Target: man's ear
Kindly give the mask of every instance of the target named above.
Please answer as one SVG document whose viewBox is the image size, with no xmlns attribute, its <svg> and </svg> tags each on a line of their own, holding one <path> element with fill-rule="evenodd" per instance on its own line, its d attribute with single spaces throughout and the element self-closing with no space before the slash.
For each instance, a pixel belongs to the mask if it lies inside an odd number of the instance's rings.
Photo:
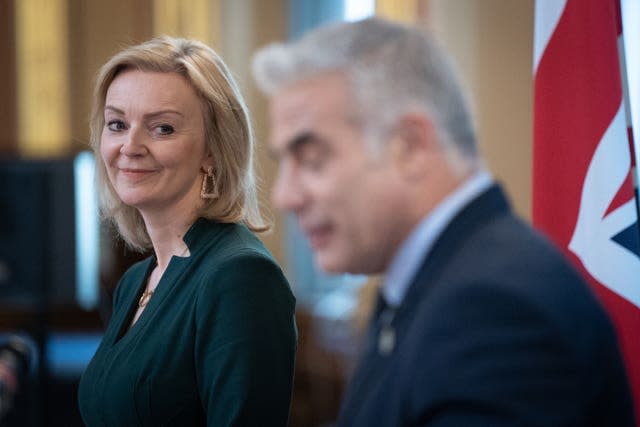
<svg viewBox="0 0 640 427">
<path fill-rule="evenodd" d="M 437 140 L 437 136 L 433 122 L 426 114 L 420 113 L 407 113 L 401 117 L 394 131 L 391 143 L 391 155 L 396 166 L 407 179 L 414 180 L 421 178 L 430 170 L 429 163 L 434 160 L 436 154 L 440 148 Z"/>
</svg>

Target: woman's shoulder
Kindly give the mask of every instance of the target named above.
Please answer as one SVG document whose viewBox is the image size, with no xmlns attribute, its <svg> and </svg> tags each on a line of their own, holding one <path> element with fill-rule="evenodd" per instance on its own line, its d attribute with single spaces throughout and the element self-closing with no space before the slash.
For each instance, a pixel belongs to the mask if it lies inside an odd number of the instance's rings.
<svg viewBox="0 0 640 427">
<path fill-rule="evenodd" d="M 248 260 L 256 258 L 265 258 L 275 264 L 275 261 L 272 255 L 258 236 L 244 225 L 239 223 L 217 223 L 206 219 L 204 226 L 199 227 L 199 233 L 198 240 L 204 250 L 210 253 L 211 259 L 217 262 L 230 262 L 235 259 L 244 259 Z"/>
<path fill-rule="evenodd" d="M 209 251 L 208 255 L 204 257 L 203 262 L 205 270 L 210 272 L 211 278 L 218 280 L 222 278 L 224 283 L 232 283 L 238 281 L 256 282 L 277 281 L 286 281 L 283 273 L 279 265 L 269 251 L 261 244 L 255 244 L 252 242 L 245 242 L 234 240 L 227 244 L 218 247 Z"/>
<path fill-rule="evenodd" d="M 241 289 L 260 288 L 260 292 L 280 291 L 290 292 L 288 282 L 281 268 L 273 256 L 257 236 L 242 225 L 234 224 L 225 228 L 225 236 L 216 243 L 206 248 L 200 258 L 199 268 L 207 283 L 208 292 L 214 291 L 218 292 L 237 291 Z"/>
</svg>

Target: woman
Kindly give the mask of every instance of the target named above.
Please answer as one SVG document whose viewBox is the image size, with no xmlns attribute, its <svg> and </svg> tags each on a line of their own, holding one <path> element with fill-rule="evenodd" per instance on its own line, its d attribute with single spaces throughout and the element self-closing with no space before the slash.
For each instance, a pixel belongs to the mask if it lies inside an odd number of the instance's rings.
<svg viewBox="0 0 640 427">
<path fill-rule="evenodd" d="M 118 283 L 113 300 L 113 314 L 98 350 L 81 379 L 78 395 L 82 417 L 88 426 L 133 426 L 137 425 L 286 426 L 291 394 L 296 335 L 294 321 L 294 299 L 280 269 L 253 232 L 267 229 L 259 213 L 252 167 L 253 139 L 245 103 L 226 66 L 213 50 L 197 41 L 161 37 L 115 54 L 101 69 L 97 79 L 91 123 L 91 144 L 101 161 L 96 162 L 102 214 L 116 225 L 121 236 L 133 249 L 153 251 L 151 256 L 130 268 Z"/>
</svg>

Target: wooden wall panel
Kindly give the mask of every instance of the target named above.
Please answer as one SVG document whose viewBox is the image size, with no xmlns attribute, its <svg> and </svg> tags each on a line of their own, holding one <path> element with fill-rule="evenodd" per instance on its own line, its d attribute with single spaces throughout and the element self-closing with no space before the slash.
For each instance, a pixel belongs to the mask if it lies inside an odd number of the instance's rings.
<svg viewBox="0 0 640 427">
<path fill-rule="evenodd" d="M 67 0 L 22 0 L 15 3 L 16 52 L 17 68 L 18 141 L 20 153 L 28 157 L 47 157 L 67 154 L 69 147 L 69 116 L 68 63 L 67 59 L 68 41 Z"/>
<path fill-rule="evenodd" d="M 474 99 L 481 149 L 488 164 L 497 179 L 504 183 L 517 212 L 529 220 L 531 216 L 532 126 L 532 68 L 533 18 L 534 0 L 513 1 L 509 0 L 428 0 L 428 23 L 444 46 L 453 56 Z"/>
<path fill-rule="evenodd" d="M 16 82 L 16 65 L 14 11 L 14 0 L 1 0 L 0 5 L 0 99 L 0 119 L 2 122 L 2 132 L 0 132 L 0 155 L 8 155 L 15 154 L 17 150 L 17 121 Z"/>
<path fill-rule="evenodd" d="M 100 0 L 69 0 L 69 64 L 71 132 L 72 147 L 76 150 L 88 149 L 89 133 L 88 123 L 94 79 L 99 68 L 112 55 L 123 47 L 146 40 L 152 36 L 152 0 L 111 0 L 107 2 Z"/>
</svg>

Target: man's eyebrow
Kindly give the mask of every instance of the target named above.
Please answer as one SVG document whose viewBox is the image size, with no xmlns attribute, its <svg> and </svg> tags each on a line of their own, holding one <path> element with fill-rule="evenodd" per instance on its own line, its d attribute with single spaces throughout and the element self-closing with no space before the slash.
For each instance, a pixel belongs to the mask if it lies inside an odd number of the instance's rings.
<svg viewBox="0 0 640 427">
<path fill-rule="evenodd" d="M 272 149 L 270 150 L 270 154 L 272 158 L 277 159 L 284 153 L 291 153 L 295 155 L 297 153 L 305 146 L 319 140 L 316 134 L 312 132 L 305 132 L 297 135 L 286 143 L 283 149 L 276 151 Z"/>
</svg>

